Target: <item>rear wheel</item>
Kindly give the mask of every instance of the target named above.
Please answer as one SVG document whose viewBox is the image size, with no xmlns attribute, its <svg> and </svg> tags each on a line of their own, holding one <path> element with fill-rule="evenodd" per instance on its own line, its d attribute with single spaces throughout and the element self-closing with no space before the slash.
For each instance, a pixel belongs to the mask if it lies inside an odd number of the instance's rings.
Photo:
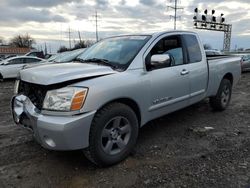
<svg viewBox="0 0 250 188">
<path fill-rule="evenodd" d="M 3 77 L 1 73 L 0 74 L 0 82 L 4 81 L 3 80 Z"/>
<path fill-rule="evenodd" d="M 220 86 L 216 95 L 216 96 L 210 98 L 210 104 L 213 109 L 218 111 L 222 111 L 226 109 L 230 102 L 231 98 L 232 89 L 232 85 L 230 81 L 227 79 L 223 79 L 221 82 Z"/>
<path fill-rule="evenodd" d="M 88 159 L 89 159 L 94 163 L 100 166 L 107 166 L 115 164 L 123 160 L 129 155 L 136 143 L 137 138 L 138 134 L 138 121 L 136 116 L 133 110 L 128 106 L 124 104 L 120 103 L 112 103 L 99 110 L 95 116 L 92 123 L 89 138 L 89 147 L 83 151 Z"/>
</svg>

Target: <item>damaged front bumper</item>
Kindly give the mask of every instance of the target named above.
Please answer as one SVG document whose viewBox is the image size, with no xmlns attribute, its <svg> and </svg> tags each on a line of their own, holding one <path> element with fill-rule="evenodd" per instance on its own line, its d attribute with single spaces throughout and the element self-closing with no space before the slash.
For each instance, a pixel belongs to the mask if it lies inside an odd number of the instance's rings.
<svg viewBox="0 0 250 188">
<path fill-rule="evenodd" d="M 52 115 L 42 114 L 31 101 L 27 96 L 23 95 L 18 95 L 13 97 L 11 102 L 12 112 L 13 118 L 16 124 L 21 125 L 33 132 L 33 135 L 36 141 L 44 147 L 48 149 L 55 150 L 73 150 L 80 149 L 88 147 L 89 143 L 89 133 L 92 120 L 95 114 L 95 111 L 77 115 L 66 116 Z"/>
</svg>

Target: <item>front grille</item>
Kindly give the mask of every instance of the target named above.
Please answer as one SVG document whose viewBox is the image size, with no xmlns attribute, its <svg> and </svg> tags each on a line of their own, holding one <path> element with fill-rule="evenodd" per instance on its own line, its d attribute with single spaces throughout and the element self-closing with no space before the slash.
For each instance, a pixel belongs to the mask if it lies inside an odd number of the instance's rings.
<svg viewBox="0 0 250 188">
<path fill-rule="evenodd" d="M 42 109 L 44 99 L 46 95 L 47 90 L 46 86 L 30 83 L 22 81 L 20 81 L 18 91 L 19 94 L 22 94 L 28 97 L 35 106 L 40 110 Z"/>
</svg>

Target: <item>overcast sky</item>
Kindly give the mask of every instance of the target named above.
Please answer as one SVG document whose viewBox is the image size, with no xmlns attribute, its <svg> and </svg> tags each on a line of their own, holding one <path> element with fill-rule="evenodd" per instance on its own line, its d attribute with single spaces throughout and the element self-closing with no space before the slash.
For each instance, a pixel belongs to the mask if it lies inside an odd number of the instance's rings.
<svg viewBox="0 0 250 188">
<path fill-rule="evenodd" d="M 70 26 L 72 33 L 72 43 L 78 40 L 78 36 L 77 31 L 80 30 L 82 38 L 87 39 L 95 39 L 95 24 L 93 15 L 97 9 L 99 15 L 98 28 L 100 38 L 104 38 L 112 35 L 143 32 L 143 33 L 160 31 L 173 29 L 173 21 L 169 17 L 175 13 L 166 6 L 173 6 L 175 1 L 165 0 L 0 0 L 0 36 L 7 40 L 15 35 L 29 33 L 37 42 L 37 46 L 44 45 L 45 40 L 51 47 L 53 52 L 61 45 L 69 46 L 66 32 Z M 216 15 L 225 14 L 226 22 L 233 25 L 231 48 L 233 49 L 236 47 L 250 48 L 250 5 L 249 0 L 239 0 L 235 1 L 227 0 L 179 0 L 178 5 L 184 9 L 178 11 L 178 15 L 182 17 L 177 21 L 177 29 L 197 31 L 200 35 L 203 42 L 210 44 L 213 48 L 222 49 L 223 45 L 223 32 L 217 32 L 194 30 L 193 25 L 194 8 L 198 7 L 199 10 L 203 10 L 208 9 L 210 13 L 212 9 L 216 9 Z"/>
</svg>

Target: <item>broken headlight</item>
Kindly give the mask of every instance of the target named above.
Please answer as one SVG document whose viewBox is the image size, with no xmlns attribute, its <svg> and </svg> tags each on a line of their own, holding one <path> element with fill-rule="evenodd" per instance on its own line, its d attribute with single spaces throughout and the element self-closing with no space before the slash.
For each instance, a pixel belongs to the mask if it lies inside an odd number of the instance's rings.
<svg viewBox="0 0 250 188">
<path fill-rule="evenodd" d="M 86 98 L 88 89 L 87 88 L 73 87 L 64 87 L 66 88 L 57 89 L 48 91 L 44 100 L 43 105 L 43 109 L 47 110 L 60 111 L 73 111 L 80 110 L 82 107 Z"/>
</svg>

